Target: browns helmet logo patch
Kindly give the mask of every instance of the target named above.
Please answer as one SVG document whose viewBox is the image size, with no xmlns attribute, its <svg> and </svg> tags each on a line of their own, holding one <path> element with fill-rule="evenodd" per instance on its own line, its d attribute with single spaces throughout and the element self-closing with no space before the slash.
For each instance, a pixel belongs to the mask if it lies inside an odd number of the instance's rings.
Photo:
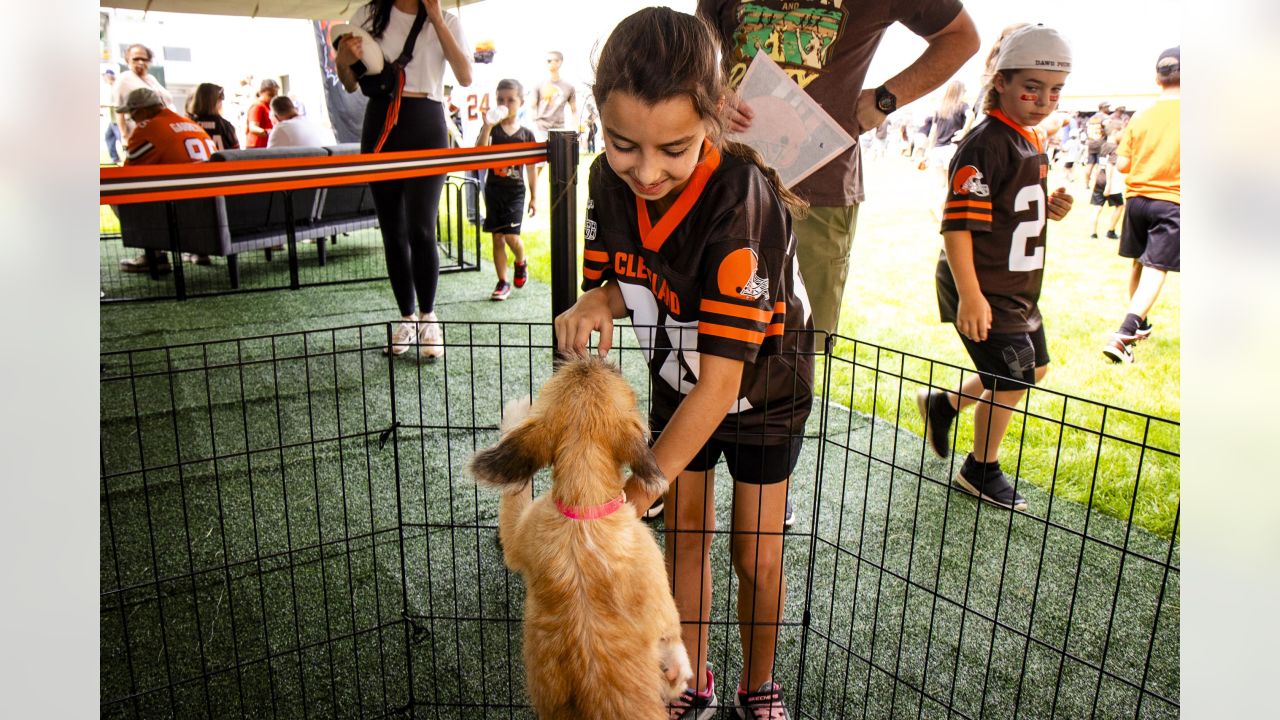
<svg viewBox="0 0 1280 720">
<path fill-rule="evenodd" d="M 757 274 L 758 258 L 754 250 L 747 248 L 741 248 L 730 253 L 721 261 L 717 274 L 717 282 L 720 293 L 727 297 L 757 299 L 768 293 L 768 280 Z"/>
<path fill-rule="evenodd" d="M 989 187 L 984 181 L 982 173 L 975 167 L 971 165 L 966 165 L 957 170 L 952 178 L 952 190 L 954 195 L 972 195 L 976 197 L 989 197 Z"/>
</svg>

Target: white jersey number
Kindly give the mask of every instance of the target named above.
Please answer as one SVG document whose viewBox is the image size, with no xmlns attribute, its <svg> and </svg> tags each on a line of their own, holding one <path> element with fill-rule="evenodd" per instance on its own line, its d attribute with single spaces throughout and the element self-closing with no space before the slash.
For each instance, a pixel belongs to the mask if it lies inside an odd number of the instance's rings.
<svg viewBox="0 0 1280 720">
<path fill-rule="evenodd" d="M 211 140 L 203 138 L 189 138 L 184 141 L 185 148 L 192 160 L 197 161 L 208 161 L 212 153 L 216 152 L 216 148 Z"/>
<path fill-rule="evenodd" d="M 1014 208 L 1015 212 L 1021 212 L 1030 209 L 1032 203 L 1036 204 L 1037 218 L 1018 224 L 1013 231 L 1009 259 L 1009 270 L 1016 272 L 1028 272 L 1043 268 L 1045 249 L 1043 245 L 1037 247 L 1031 254 L 1027 254 L 1027 246 L 1030 241 L 1039 237 L 1044 229 L 1046 218 L 1046 199 L 1043 189 L 1038 183 L 1021 189 L 1015 197 Z"/>
</svg>

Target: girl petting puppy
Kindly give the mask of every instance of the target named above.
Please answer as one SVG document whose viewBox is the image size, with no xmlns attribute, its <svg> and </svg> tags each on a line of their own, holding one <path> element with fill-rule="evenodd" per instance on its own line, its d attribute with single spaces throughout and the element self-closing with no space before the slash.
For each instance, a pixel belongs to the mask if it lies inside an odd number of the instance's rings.
<svg viewBox="0 0 1280 720">
<path fill-rule="evenodd" d="M 665 509 L 665 558 L 694 675 L 690 688 L 670 708 L 670 718 L 709 718 L 718 711 L 712 675 L 706 664 L 711 600 L 710 547 L 715 527 L 714 468 L 723 455 L 733 480 L 731 555 L 739 583 L 737 609 L 745 661 L 735 707 L 738 718 L 788 718 L 781 687 L 773 680 L 773 664 L 783 598 L 782 543 L 789 480 L 799 454 L 804 424 L 812 404 L 813 342 L 811 312 L 797 269 L 790 211 L 803 205 L 749 147 L 725 140 L 721 114 L 726 92 L 715 34 L 696 17 L 664 8 L 646 8 L 620 22 L 600 52 L 593 89 L 602 121 L 605 150 L 590 169 L 583 270 L 585 294 L 555 321 L 560 351 L 584 353 L 594 331 L 600 333 L 598 353 L 608 354 L 615 319 L 629 317 L 647 358 L 652 380 L 653 453 L 669 484 Z M 631 481 L 625 492 L 641 515 L 657 497 Z"/>
</svg>

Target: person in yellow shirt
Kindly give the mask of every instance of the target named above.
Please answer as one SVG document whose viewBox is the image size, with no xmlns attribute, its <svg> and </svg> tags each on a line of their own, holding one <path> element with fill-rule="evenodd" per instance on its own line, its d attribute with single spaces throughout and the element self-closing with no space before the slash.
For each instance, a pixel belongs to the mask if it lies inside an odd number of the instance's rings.
<svg viewBox="0 0 1280 720">
<path fill-rule="evenodd" d="M 1124 129 L 1118 149 L 1116 170 L 1127 175 L 1125 217 L 1118 254 L 1133 259 L 1129 285 L 1129 307 L 1123 322 L 1102 349 L 1104 356 L 1115 363 L 1134 362 L 1133 346 L 1153 332 L 1147 318 L 1159 295 L 1168 273 L 1180 271 L 1180 46 L 1162 51 L 1156 63 L 1156 80 L 1163 90 L 1154 106 L 1136 115 Z"/>
</svg>

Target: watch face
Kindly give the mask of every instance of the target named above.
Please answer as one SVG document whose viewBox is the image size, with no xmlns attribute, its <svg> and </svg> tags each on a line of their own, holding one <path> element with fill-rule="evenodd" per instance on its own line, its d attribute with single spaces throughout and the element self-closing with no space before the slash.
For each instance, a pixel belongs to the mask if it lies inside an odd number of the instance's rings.
<svg viewBox="0 0 1280 720">
<path fill-rule="evenodd" d="M 880 110 L 886 114 L 887 114 L 893 111 L 893 101 L 890 97 L 882 96 L 877 99 L 877 104 Z"/>
</svg>

